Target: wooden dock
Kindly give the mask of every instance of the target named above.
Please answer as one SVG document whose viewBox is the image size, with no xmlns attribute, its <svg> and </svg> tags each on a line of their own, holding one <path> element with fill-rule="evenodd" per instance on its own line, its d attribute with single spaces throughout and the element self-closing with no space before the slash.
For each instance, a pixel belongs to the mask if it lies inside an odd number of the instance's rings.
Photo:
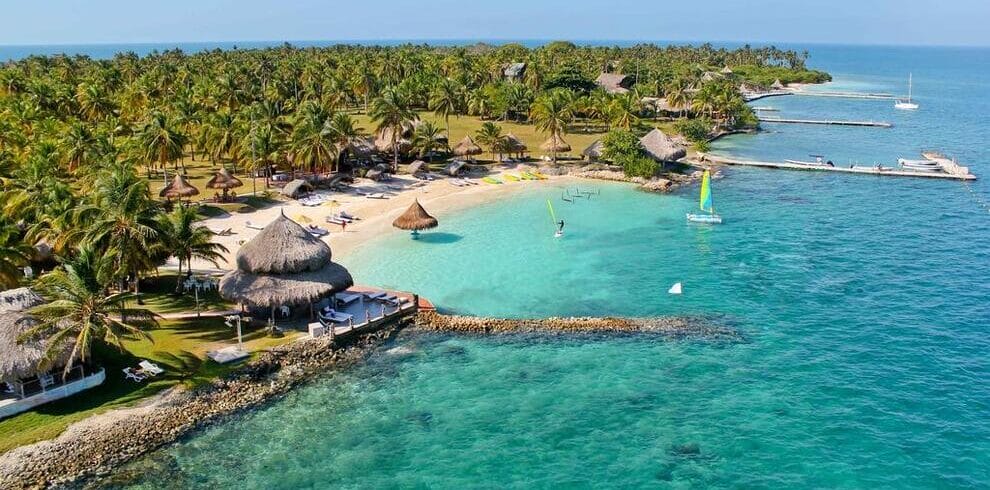
<svg viewBox="0 0 990 490">
<path fill-rule="evenodd" d="M 758 117 L 759 122 L 775 123 L 798 124 L 827 125 L 848 126 L 889 128 L 893 127 L 893 123 L 878 121 L 855 121 L 833 120 L 818 120 L 796 119 L 772 117 Z"/>
<path fill-rule="evenodd" d="M 806 165 L 781 162 L 768 162 L 745 160 L 715 156 L 703 153 L 699 153 L 700 162 L 692 162 L 698 164 L 711 163 L 731 165 L 794 170 L 833 172 L 870 175 L 926 178 L 937 179 L 962 180 L 968 181 L 976 180 L 976 176 L 970 173 L 967 167 L 963 167 L 941 155 L 933 161 L 938 161 L 944 172 L 924 172 L 899 169 L 867 167 L 866 166 L 848 167 L 821 165 Z M 929 153 L 925 153 L 926 159 Z"/>
<path fill-rule="evenodd" d="M 826 97 L 838 98 L 857 99 L 886 100 L 893 100 L 897 98 L 893 95 L 884 93 L 865 93 L 843 92 L 832 92 L 810 91 L 797 90 L 792 93 L 795 95 L 803 96 Z"/>
</svg>

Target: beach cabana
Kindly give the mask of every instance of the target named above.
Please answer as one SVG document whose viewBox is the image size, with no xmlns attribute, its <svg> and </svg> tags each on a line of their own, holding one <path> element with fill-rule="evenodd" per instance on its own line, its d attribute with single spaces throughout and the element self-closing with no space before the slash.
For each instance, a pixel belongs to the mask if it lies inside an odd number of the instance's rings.
<svg viewBox="0 0 990 490">
<path fill-rule="evenodd" d="M 349 272 L 342 266 L 332 261 L 331 249 L 324 241 L 312 235 L 302 226 L 282 214 L 242 246 L 236 255 L 236 269 L 225 274 L 221 280 L 219 290 L 222 297 L 243 306 L 269 310 L 273 319 L 275 308 L 309 306 L 312 314 L 312 305 L 352 286 L 353 280 Z"/>
<path fill-rule="evenodd" d="M 243 184 L 241 180 L 231 174 L 226 168 L 223 167 L 207 182 L 206 187 L 212 189 L 218 189 L 223 191 L 222 199 L 223 201 L 227 200 L 229 190 L 243 186 Z"/>
<path fill-rule="evenodd" d="M 461 174 L 466 167 L 466 162 L 459 160 L 453 160 L 449 162 L 445 169 L 446 173 L 451 176 L 457 176 Z"/>
<path fill-rule="evenodd" d="M 191 185 L 184 176 L 180 174 L 176 174 L 172 181 L 160 191 L 159 196 L 169 199 L 181 199 L 197 195 L 201 192 L 197 188 Z"/>
<path fill-rule="evenodd" d="M 571 146 L 559 135 L 553 135 L 542 144 L 540 148 L 545 152 L 558 153 L 562 153 L 571 151 Z"/>
<path fill-rule="evenodd" d="M 464 137 L 454 148 L 452 152 L 454 155 L 463 157 L 466 156 L 473 156 L 483 154 L 483 149 L 475 143 L 469 135 Z"/>
<path fill-rule="evenodd" d="M 670 137 L 658 129 L 654 129 L 639 140 L 642 146 L 648 156 L 661 163 L 671 161 L 675 161 L 686 156 L 687 152 L 685 148 L 678 144 Z"/>
<path fill-rule="evenodd" d="M 522 159 L 524 153 L 528 152 L 528 148 L 522 141 L 512 133 L 508 133 L 505 137 L 505 151 L 510 155 L 515 155 Z"/>
<path fill-rule="evenodd" d="M 281 190 L 281 194 L 287 197 L 295 199 L 304 195 L 309 192 L 313 191 L 313 186 L 307 181 L 303 179 L 295 179 L 285 185 Z"/>
<path fill-rule="evenodd" d="M 590 145 L 582 151 L 582 156 L 589 161 L 597 161 L 602 157 L 603 144 L 600 139 L 595 141 Z"/>
<path fill-rule="evenodd" d="M 43 299 L 29 288 L 20 288 L 0 292 L 0 386 L 6 386 L 8 390 L 0 390 L 0 418 L 28 410 L 39 405 L 69 396 L 100 384 L 106 379 L 102 368 L 76 364 L 66 371 L 65 367 L 71 357 L 72 341 L 67 339 L 60 348 L 55 350 L 54 358 L 46 362 L 45 355 L 48 346 L 46 338 L 30 338 L 19 341 L 21 336 L 39 323 L 27 311 L 43 303 Z"/>
<path fill-rule="evenodd" d="M 412 231 L 413 238 L 418 236 L 418 231 L 437 227 L 438 223 L 437 219 L 430 215 L 416 199 L 404 213 L 393 221 L 393 226 L 400 229 Z"/>
</svg>

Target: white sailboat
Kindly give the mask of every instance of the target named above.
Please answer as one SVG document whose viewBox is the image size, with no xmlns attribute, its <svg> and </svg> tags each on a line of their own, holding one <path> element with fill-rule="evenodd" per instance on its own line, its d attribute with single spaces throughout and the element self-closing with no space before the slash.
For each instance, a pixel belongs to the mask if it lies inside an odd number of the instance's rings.
<svg viewBox="0 0 990 490">
<path fill-rule="evenodd" d="M 912 101 L 913 89 L 913 74 L 909 74 L 909 91 L 907 99 L 898 99 L 895 105 L 895 109 L 906 110 L 917 110 L 920 106 Z"/>
</svg>

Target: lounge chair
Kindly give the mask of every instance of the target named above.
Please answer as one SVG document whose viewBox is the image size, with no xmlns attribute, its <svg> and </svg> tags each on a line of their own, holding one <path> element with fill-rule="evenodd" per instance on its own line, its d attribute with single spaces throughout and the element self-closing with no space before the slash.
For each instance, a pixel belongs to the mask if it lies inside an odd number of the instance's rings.
<svg viewBox="0 0 990 490">
<path fill-rule="evenodd" d="M 210 228 L 209 228 L 211 232 L 215 235 L 220 236 L 229 236 L 234 234 L 231 228 L 220 229 Z"/>
<path fill-rule="evenodd" d="M 135 382 L 141 382 L 145 380 L 145 376 L 142 375 L 135 372 L 129 367 L 121 369 L 125 375 L 125 379 L 129 379 Z"/>
<path fill-rule="evenodd" d="M 342 218 L 351 220 L 355 220 L 359 219 L 359 218 L 346 212 L 347 211 L 341 211 L 337 214 Z"/>
<path fill-rule="evenodd" d="M 376 301 L 392 306 L 399 306 L 400 302 L 398 296 L 394 295 L 387 295 L 381 297 L 375 298 L 375 302 Z"/>
<path fill-rule="evenodd" d="M 263 230 L 265 226 L 262 226 L 255 224 L 250 221 L 246 221 L 245 224 L 246 227 L 252 229 L 259 230 Z"/>
<path fill-rule="evenodd" d="M 342 220 L 336 217 L 330 216 L 326 217 L 326 222 L 331 224 L 340 225 L 347 224 L 347 221 Z"/>
<path fill-rule="evenodd" d="M 156 376 L 161 374 L 166 371 L 154 363 L 147 360 L 142 360 L 139 364 L 143 373 L 147 373 L 152 376 Z"/>
<path fill-rule="evenodd" d="M 321 237 L 330 234 L 328 230 L 318 227 L 314 225 L 309 225 L 306 230 L 311 234 L 317 237 Z"/>
<path fill-rule="evenodd" d="M 335 297 L 338 304 L 344 305 L 348 305 L 357 301 L 361 299 L 362 295 L 361 294 L 341 293 L 337 293 Z"/>
<path fill-rule="evenodd" d="M 332 310 L 329 312 L 320 311 L 319 318 L 322 320 L 328 321 L 336 323 L 344 323 L 349 322 L 353 320 L 353 315 L 347 313 L 339 312 Z"/>
<path fill-rule="evenodd" d="M 388 294 L 384 291 L 377 290 L 379 291 L 368 291 L 363 293 L 364 296 L 370 300 L 374 300 L 378 298 L 384 297 Z"/>
</svg>

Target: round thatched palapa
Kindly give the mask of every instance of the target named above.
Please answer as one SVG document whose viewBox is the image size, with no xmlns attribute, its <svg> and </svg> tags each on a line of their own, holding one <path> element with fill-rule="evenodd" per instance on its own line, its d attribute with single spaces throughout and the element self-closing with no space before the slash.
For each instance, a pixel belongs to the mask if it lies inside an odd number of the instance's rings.
<svg viewBox="0 0 990 490">
<path fill-rule="evenodd" d="M 541 150 L 548 152 L 567 152 L 571 151 L 571 146 L 559 135 L 554 135 L 547 139 L 541 146 Z"/>
<path fill-rule="evenodd" d="M 220 293 L 224 298 L 244 304 L 263 307 L 301 305 L 318 301 L 353 285 L 353 279 L 345 268 L 331 261 L 332 255 L 330 248 L 326 243 L 310 234 L 306 229 L 282 214 L 238 251 L 236 258 L 237 269 L 226 274 L 220 282 Z"/>
<path fill-rule="evenodd" d="M 43 364 L 47 343 L 42 339 L 34 339 L 18 342 L 19 337 L 37 324 L 37 320 L 28 315 L 26 311 L 43 303 L 43 299 L 27 287 L 0 292 L 0 381 L 14 381 L 36 375 L 40 371 L 39 367 Z M 72 341 L 66 341 L 65 348 L 58 352 L 50 364 L 53 366 L 64 365 L 71 356 Z"/>
<path fill-rule="evenodd" d="M 654 129 L 639 140 L 647 154 L 656 160 L 661 162 L 668 161 L 675 161 L 686 156 L 687 153 L 685 148 L 675 142 L 668 136 L 658 129 Z"/>
<path fill-rule="evenodd" d="M 182 174 L 176 174 L 172 181 L 164 188 L 160 192 L 160 197 L 173 198 L 191 197 L 200 193 L 198 189 L 190 184 Z"/>
<path fill-rule="evenodd" d="M 600 159 L 602 155 L 603 148 L 603 144 L 600 139 L 595 141 L 585 149 L 582 151 L 582 155 L 590 160 L 594 161 Z"/>
<path fill-rule="evenodd" d="M 527 146 L 517 137 L 514 134 L 510 133 L 505 136 L 506 146 L 507 150 L 511 153 L 522 153 L 528 151 Z"/>
<path fill-rule="evenodd" d="M 206 184 L 206 188 L 217 189 L 230 189 L 244 186 L 241 180 L 234 176 L 225 168 L 221 168 Z"/>
<path fill-rule="evenodd" d="M 296 198 L 304 194 L 313 190 L 313 186 L 307 181 L 303 179 L 295 179 L 284 186 L 281 190 L 281 194 L 291 198 Z"/>
<path fill-rule="evenodd" d="M 475 143 L 473 139 L 468 135 L 457 144 L 453 150 L 453 154 L 457 156 L 466 156 L 479 155 L 483 153 L 483 149 Z"/>
<path fill-rule="evenodd" d="M 416 199 L 406 211 L 393 222 L 393 226 L 400 229 L 407 230 L 416 231 L 438 227 L 438 220 L 426 212 L 426 211 Z"/>
</svg>

